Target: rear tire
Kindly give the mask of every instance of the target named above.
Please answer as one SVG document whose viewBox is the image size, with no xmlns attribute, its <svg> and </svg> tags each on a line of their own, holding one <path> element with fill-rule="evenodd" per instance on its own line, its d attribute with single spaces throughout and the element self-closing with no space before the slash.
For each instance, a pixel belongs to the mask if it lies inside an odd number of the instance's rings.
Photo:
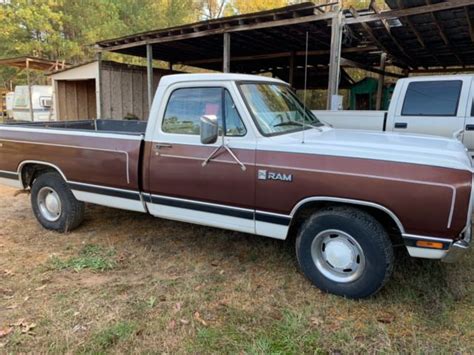
<svg viewBox="0 0 474 355">
<path fill-rule="evenodd" d="M 71 231 L 78 227 L 82 222 L 84 218 L 84 214 L 85 206 L 83 202 L 77 201 L 69 187 L 62 177 L 57 172 L 48 172 L 39 176 L 33 181 L 31 189 L 31 198 L 32 208 L 36 218 L 41 225 L 46 229 L 64 233 Z"/>
<path fill-rule="evenodd" d="M 296 242 L 296 249 L 297 259 L 301 270 L 312 283 L 323 291 L 350 298 L 357 299 L 372 296 L 380 290 L 391 276 L 393 269 L 393 248 L 387 233 L 379 222 L 366 212 L 350 207 L 335 207 L 321 210 L 312 215 L 303 225 L 298 234 Z"/>
</svg>

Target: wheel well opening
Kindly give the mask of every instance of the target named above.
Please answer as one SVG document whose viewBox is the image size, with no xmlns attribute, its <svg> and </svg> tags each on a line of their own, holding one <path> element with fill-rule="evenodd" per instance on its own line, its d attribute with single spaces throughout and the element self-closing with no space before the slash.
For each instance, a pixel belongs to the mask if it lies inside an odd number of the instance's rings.
<svg viewBox="0 0 474 355">
<path fill-rule="evenodd" d="M 379 222 L 384 228 L 388 234 L 394 246 L 403 244 L 402 233 L 394 219 L 389 214 L 382 210 L 374 207 L 344 202 L 324 201 L 312 201 L 305 204 L 299 208 L 293 217 L 288 234 L 288 239 L 293 240 L 295 239 L 298 231 L 304 222 L 311 215 L 320 209 L 341 206 L 348 206 L 365 212 L 369 214 Z"/>
<path fill-rule="evenodd" d="M 60 173 L 53 167 L 45 164 L 37 163 L 29 163 L 24 165 L 21 169 L 21 177 L 24 188 L 31 188 L 33 182 L 36 178 L 45 173 L 49 172 L 53 172 Z"/>
</svg>

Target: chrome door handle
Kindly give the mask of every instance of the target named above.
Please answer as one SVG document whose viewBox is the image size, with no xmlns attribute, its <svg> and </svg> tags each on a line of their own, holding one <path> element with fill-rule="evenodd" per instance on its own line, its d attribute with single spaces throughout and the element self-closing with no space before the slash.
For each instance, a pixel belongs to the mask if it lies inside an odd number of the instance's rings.
<svg viewBox="0 0 474 355">
<path fill-rule="evenodd" d="M 158 150 L 162 148 L 171 148 L 172 146 L 171 144 L 167 143 L 155 143 L 155 149 Z"/>
</svg>

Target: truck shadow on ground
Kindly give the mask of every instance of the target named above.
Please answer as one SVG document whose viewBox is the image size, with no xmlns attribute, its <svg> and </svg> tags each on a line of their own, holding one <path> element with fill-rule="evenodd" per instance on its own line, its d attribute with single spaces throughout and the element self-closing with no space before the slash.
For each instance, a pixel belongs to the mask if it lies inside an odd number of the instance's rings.
<svg viewBox="0 0 474 355">
<path fill-rule="evenodd" d="M 227 276 L 245 278 L 254 273 L 260 273 L 269 278 L 264 282 L 268 285 L 275 279 L 291 279 L 287 284 L 302 283 L 310 284 L 298 271 L 292 243 L 269 238 L 161 219 L 146 215 L 94 206 L 88 206 L 87 218 L 81 230 L 95 230 L 112 228 L 119 235 L 120 243 L 130 251 L 137 248 L 144 248 L 151 253 L 151 257 L 157 260 L 165 259 L 168 265 L 173 265 L 173 258 L 176 258 L 175 273 L 181 273 L 180 266 L 188 270 L 196 265 L 217 265 L 225 268 Z M 471 297 L 471 287 L 474 280 L 468 270 L 473 269 L 471 253 L 458 263 L 450 265 L 437 261 L 410 258 L 403 246 L 395 249 L 395 266 L 392 278 L 377 296 L 362 302 L 391 303 L 411 303 L 427 321 L 435 321 L 446 314 L 448 310 Z M 185 265 L 180 264 L 185 259 Z"/>
<path fill-rule="evenodd" d="M 291 340 L 314 353 L 316 337 L 322 350 L 346 349 L 350 352 L 368 352 L 372 349 L 385 349 L 391 352 L 419 352 L 420 348 L 432 352 L 448 352 L 439 349 L 472 349 L 472 318 L 474 283 L 472 251 L 457 264 L 449 265 L 441 262 L 409 258 L 402 248 L 396 251 L 395 269 L 392 278 L 376 296 L 366 300 L 354 301 L 323 293 L 311 285 L 297 269 L 292 243 L 257 236 L 159 219 L 143 214 L 88 205 L 84 222 L 79 228 L 64 235 L 43 229 L 34 218 L 27 195 L 14 197 L 14 190 L 0 191 L 1 202 L 0 207 L 0 309 L 8 324 L 24 318 L 38 324 L 36 337 L 21 335 L 21 344 L 13 334 L 6 338 L 12 352 L 27 352 L 34 348 L 41 352 L 51 351 L 51 341 L 59 347 L 57 352 L 71 352 L 95 341 L 95 336 L 115 324 L 135 325 L 141 331 L 122 343 L 124 347 L 144 344 L 142 349 L 149 349 L 164 342 L 171 353 L 201 344 L 200 352 L 207 353 L 211 343 L 215 353 L 221 352 L 223 342 L 238 348 L 242 341 L 257 344 L 264 338 L 277 342 Z M 83 269 L 85 250 L 100 252 L 100 259 L 94 252 L 88 261 L 94 265 Z M 75 330 L 77 324 L 87 325 L 87 329 L 79 333 Z M 112 267 L 100 270 L 100 265 L 111 262 Z"/>
</svg>

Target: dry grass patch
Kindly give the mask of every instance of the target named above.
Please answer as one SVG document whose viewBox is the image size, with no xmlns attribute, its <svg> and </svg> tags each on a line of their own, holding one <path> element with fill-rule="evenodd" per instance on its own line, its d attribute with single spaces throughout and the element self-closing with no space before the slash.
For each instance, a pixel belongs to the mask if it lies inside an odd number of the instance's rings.
<svg viewBox="0 0 474 355">
<path fill-rule="evenodd" d="M 414 260 L 399 252 L 393 279 L 377 297 L 363 301 L 352 301 L 322 293 L 311 286 L 297 270 L 291 246 L 279 241 L 215 229 L 156 219 L 146 215 L 88 205 L 86 220 L 80 229 L 65 235 L 45 231 L 34 220 L 27 195 L 13 197 L 13 190 L 0 187 L 0 352 L 98 352 L 233 353 L 292 353 L 401 351 L 426 352 L 474 352 L 474 285 L 472 253 L 459 264 L 448 265 L 433 261 Z M 2 336 L 1 330 L 13 328 L 12 333 Z M 35 327 L 23 332 L 27 324 Z"/>
</svg>

